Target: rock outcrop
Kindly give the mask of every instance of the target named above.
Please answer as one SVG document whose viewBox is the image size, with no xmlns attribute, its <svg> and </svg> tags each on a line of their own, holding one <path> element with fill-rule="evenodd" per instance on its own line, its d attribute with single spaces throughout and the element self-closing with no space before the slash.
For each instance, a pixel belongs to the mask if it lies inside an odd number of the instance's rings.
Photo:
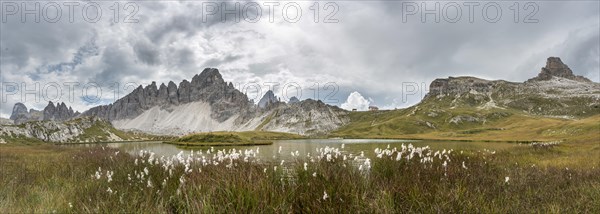
<svg viewBox="0 0 600 214">
<path fill-rule="evenodd" d="M 0 139 L 10 142 L 13 141 L 26 141 L 31 142 L 32 139 L 36 139 L 40 141 L 58 143 L 69 143 L 109 141 L 119 141 L 126 140 L 118 136 L 119 131 L 113 128 L 108 122 L 98 118 L 80 118 L 68 121 L 49 120 L 37 121 L 31 121 L 18 125 L 6 125 L 0 126 Z"/>
<path fill-rule="evenodd" d="M 557 57 L 549 57 L 546 62 L 546 66 L 542 68 L 538 76 L 528 80 L 529 81 L 545 81 L 550 80 L 554 77 L 558 77 L 577 81 L 588 82 L 592 82 L 592 81 L 582 76 L 578 76 L 573 74 L 572 70 Z"/>
<path fill-rule="evenodd" d="M 30 116 L 27 107 L 22 103 L 16 103 L 13 107 L 12 113 L 10 117 L 11 120 L 13 120 L 15 124 L 20 124 L 29 120 L 30 118 Z"/>
<path fill-rule="evenodd" d="M 71 119 L 75 117 L 79 114 L 78 112 L 74 112 L 72 108 L 71 107 L 67 107 L 65 103 L 64 102 L 60 103 L 59 103 L 55 106 L 53 102 L 50 101 L 48 105 L 44 108 L 43 113 L 43 120 L 48 120 L 65 121 Z"/>
<path fill-rule="evenodd" d="M 11 115 L 10 119 L 14 121 L 14 124 L 22 124 L 26 122 L 33 121 L 49 120 L 64 121 L 71 119 L 77 116 L 80 112 L 74 112 L 71 107 L 67 107 L 65 103 L 58 103 L 55 107 L 54 103 L 50 101 L 46 107 L 41 111 L 33 109 L 27 111 L 27 107 L 22 103 L 16 103 L 13 108 L 13 111 Z"/>
<path fill-rule="evenodd" d="M 348 123 L 349 121 L 348 112 L 336 106 L 328 105 L 319 100 L 308 99 L 291 104 L 281 105 L 274 109 L 267 118 L 263 126 L 258 129 L 262 130 L 283 132 L 294 133 L 304 135 L 309 135 L 326 134 Z"/>
<path fill-rule="evenodd" d="M 244 114 L 251 104 L 243 93 L 235 89 L 231 83 L 227 84 L 223 79 L 218 70 L 213 68 L 207 68 L 198 75 L 194 76 L 191 81 L 183 80 L 178 87 L 171 81 L 167 85 L 162 84 L 158 89 L 155 82 L 145 87 L 140 86 L 129 94 L 118 100 L 113 104 L 95 107 L 83 113 L 84 116 L 97 116 L 110 121 L 135 118 L 147 110 L 155 106 L 159 106 L 166 109 L 171 106 L 200 101 L 208 103 L 212 108 L 211 116 L 218 121 L 225 121 L 235 114 L 238 113 Z"/>
<path fill-rule="evenodd" d="M 279 100 L 274 94 L 272 90 L 268 90 L 263 96 L 258 103 L 258 107 L 262 109 L 265 109 L 270 107 L 279 102 Z"/>
<path fill-rule="evenodd" d="M 444 79 L 436 79 L 430 85 L 429 91 L 421 103 L 434 108 L 476 107 L 480 109 L 514 109 L 537 115 L 568 117 L 584 117 L 600 113 L 600 84 L 591 81 L 584 77 L 574 75 L 567 65 L 563 64 L 559 58 L 550 57 L 539 75 L 523 83 L 510 82 L 501 80 L 490 81 L 473 77 L 451 77 Z"/>
</svg>

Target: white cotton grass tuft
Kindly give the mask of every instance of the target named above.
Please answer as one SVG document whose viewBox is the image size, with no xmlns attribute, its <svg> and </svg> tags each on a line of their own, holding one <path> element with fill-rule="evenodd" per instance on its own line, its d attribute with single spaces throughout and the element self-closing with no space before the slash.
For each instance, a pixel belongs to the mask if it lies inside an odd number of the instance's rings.
<svg viewBox="0 0 600 214">
<path fill-rule="evenodd" d="M 507 176 L 505 178 L 505 183 L 509 183 L 510 178 Z"/>
<path fill-rule="evenodd" d="M 329 195 L 325 192 L 327 191 L 324 191 L 323 200 L 327 200 L 329 197 Z"/>
<path fill-rule="evenodd" d="M 114 171 L 107 171 L 106 174 L 107 178 L 107 182 L 111 183 L 110 182 L 112 181 L 112 177 L 114 173 Z"/>
</svg>

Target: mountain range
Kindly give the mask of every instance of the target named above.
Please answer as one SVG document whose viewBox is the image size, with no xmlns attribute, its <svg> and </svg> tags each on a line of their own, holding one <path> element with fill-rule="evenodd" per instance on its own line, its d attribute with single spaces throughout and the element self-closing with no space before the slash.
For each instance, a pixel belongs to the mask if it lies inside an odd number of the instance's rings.
<svg viewBox="0 0 600 214">
<path fill-rule="evenodd" d="M 257 104 L 224 80 L 216 68 L 208 68 L 193 77 L 190 81 L 184 80 L 177 85 L 173 82 L 157 86 L 155 82 L 144 87 L 140 86 L 129 94 L 111 104 L 94 107 L 80 114 L 63 103 L 54 105 L 51 101 L 43 111 L 29 110 L 21 103 L 15 104 L 11 118 L 17 126 L 42 121 L 65 121 L 84 118 L 95 118 L 99 121 L 103 121 L 119 130 L 141 132 L 156 135 L 180 135 L 196 132 L 225 131 L 244 131 L 255 130 L 285 132 L 304 135 L 346 137 L 391 137 L 414 136 L 435 133 L 437 138 L 449 138 L 477 127 L 489 127 L 484 131 L 473 131 L 478 133 L 502 129 L 501 123 L 517 118 L 550 119 L 561 120 L 566 123 L 583 120 L 590 120 L 594 124 L 600 125 L 600 84 L 581 76 L 574 75 L 570 68 L 557 57 L 550 57 L 537 76 L 521 83 L 498 80 L 491 81 L 472 77 L 451 77 L 433 80 L 430 86 L 429 91 L 420 103 L 406 109 L 364 112 L 352 112 L 315 100 L 308 99 L 301 101 L 294 97 L 287 103 L 280 101 L 272 91 L 268 91 Z M 5 128 L 0 128 L 0 135 L 8 133 Z"/>
</svg>

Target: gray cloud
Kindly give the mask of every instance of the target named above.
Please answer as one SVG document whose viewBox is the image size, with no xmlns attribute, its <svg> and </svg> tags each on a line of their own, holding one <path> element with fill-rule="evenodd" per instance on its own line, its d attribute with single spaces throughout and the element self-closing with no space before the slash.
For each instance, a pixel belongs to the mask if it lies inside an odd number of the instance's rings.
<svg viewBox="0 0 600 214">
<path fill-rule="evenodd" d="M 402 23 L 402 1 L 348 1 L 336 2 L 340 10 L 335 16 L 340 23 L 314 23 L 309 7 L 313 2 L 298 2 L 304 10 L 301 22 L 289 23 L 282 21 L 281 11 L 276 11 L 274 24 L 269 22 L 266 8 L 262 8 L 262 19 L 258 23 L 222 21 L 220 16 L 211 16 L 203 22 L 201 3 L 192 1 L 161 1 L 155 2 L 139 2 L 139 23 L 111 23 L 108 18 L 96 23 L 88 23 L 79 18 L 73 23 L 62 21 L 58 23 L 22 23 L 17 18 L 1 24 L 0 40 L 1 51 L 0 76 L 2 82 L 57 82 L 61 83 L 74 81 L 106 83 L 111 82 L 147 84 L 154 80 L 159 83 L 189 79 L 205 67 L 216 67 L 221 70 L 225 79 L 238 84 L 278 82 L 282 87 L 285 83 L 294 82 L 303 86 L 303 98 L 314 98 L 310 87 L 335 81 L 340 90 L 331 97 L 341 104 L 351 92 L 357 91 L 380 107 L 405 107 L 418 102 L 420 96 L 410 95 L 405 100 L 402 84 L 415 83 L 423 89 L 435 78 L 466 75 L 514 81 L 523 81 L 537 74 L 548 56 L 559 56 L 579 75 L 583 75 L 595 81 L 600 81 L 599 52 L 599 3 L 591 1 L 563 2 L 559 1 L 539 2 L 538 23 L 513 23 L 511 10 L 507 9 L 513 2 L 499 2 L 503 9 L 502 19 L 497 23 L 484 22 L 479 10 L 475 15 L 475 22 L 469 23 L 464 10 L 462 20 L 456 23 L 440 22 L 421 23 L 419 15 L 410 16 L 407 23 Z M 13 97 L 6 102 L 0 103 L 0 114 L 7 117 L 18 98 Z M 81 111 L 95 104 L 76 101 L 70 104 Z M 44 102 L 34 103 L 27 100 L 33 106 L 44 106 Z M 102 84 L 104 92 L 114 90 Z M 101 2 L 107 9 L 112 2 Z M 258 11 L 252 10 L 250 16 L 256 15 Z M 108 102 L 109 98 L 104 97 L 102 102 Z"/>
</svg>

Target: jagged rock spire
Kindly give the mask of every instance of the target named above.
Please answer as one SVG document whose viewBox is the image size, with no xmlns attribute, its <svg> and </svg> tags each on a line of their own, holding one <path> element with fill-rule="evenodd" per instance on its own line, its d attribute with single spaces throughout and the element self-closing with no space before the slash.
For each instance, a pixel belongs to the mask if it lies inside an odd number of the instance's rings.
<svg viewBox="0 0 600 214">
<path fill-rule="evenodd" d="M 274 94 L 272 90 L 268 90 L 263 96 L 259 102 L 258 105 L 259 108 L 266 108 L 272 104 L 278 102 L 278 100 L 276 96 Z"/>
<path fill-rule="evenodd" d="M 136 117 L 146 110 L 156 106 L 162 106 L 177 105 L 200 101 L 210 104 L 215 112 L 212 116 L 219 121 L 227 119 L 232 115 L 239 113 L 239 109 L 244 109 L 248 104 L 248 97 L 234 88 L 232 84 L 227 84 L 222 77 L 218 69 L 212 68 L 206 68 L 199 74 L 194 75 L 191 81 L 183 80 L 178 86 L 172 81 L 165 85 L 164 83 L 157 87 L 156 81 L 145 87 L 141 86 L 129 94 L 109 105 L 95 107 L 83 113 L 83 115 L 96 116 L 109 120 L 109 121 Z"/>
<path fill-rule="evenodd" d="M 546 62 L 546 66 L 542 68 L 538 76 L 528 80 L 529 81 L 544 81 L 552 79 L 552 77 L 559 77 L 573 80 L 577 81 L 590 82 L 592 81 L 582 76 L 578 76 L 574 75 L 572 70 L 565 64 L 561 60 L 559 57 L 549 57 Z"/>
</svg>

